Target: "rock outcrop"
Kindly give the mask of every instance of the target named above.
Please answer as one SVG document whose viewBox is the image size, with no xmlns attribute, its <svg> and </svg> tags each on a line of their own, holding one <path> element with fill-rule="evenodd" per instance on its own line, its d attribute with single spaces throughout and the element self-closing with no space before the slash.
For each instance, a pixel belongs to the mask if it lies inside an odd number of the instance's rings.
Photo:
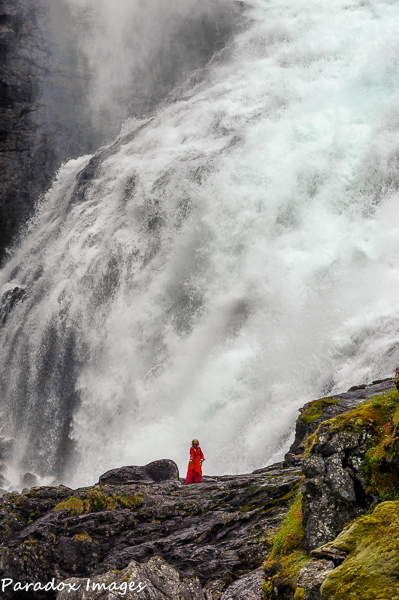
<svg viewBox="0 0 399 600">
<path fill-rule="evenodd" d="M 306 532 L 305 549 L 308 553 L 317 547 L 329 541 L 341 531 L 346 523 L 363 514 L 364 510 L 371 504 L 373 499 L 371 495 L 366 496 L 367 483 L 361 468 L 371 435 L 368 431 L 352 432 L 354 431 L 331 432 L 328 423 L 319 427 L 316 445 L 312 448 L 313 453 L 304 460 L 303 469 L 306 479 L 302 487 L 304 501 L 302 509 L 304 526 Z"/>
<path fill-rule="evenodd" d="M 208 584 L 207 599 L 216 600 L 235 582 L 227 598 L 239 597 L 243 588 L 260 590 L 259 568 L 270 547 L 270 536 L 280 524 L 286 512 L 289 500 L 301 484 L 302 474 L 293 468 L 285 468 L 280 464 L 247 475 L 206 478 L 200 484 L 186 486 L 178 479 L 158 483 L 144 480 L 118 485 L 103 483 L 91 487 L 72 490 L 63 486 L 35 488 L 23 495 L 6 494 L 3 498 L 0 513 L 2 524 L 2 544 L 0 550 L 0 574 L 16 581 L 64 581 L 71 577 L 84 578 L 95 578 L 111 571 L 122 571 L 132 562 L 144 564 L 155 556 L 160 556 L 183 578 L 198 577 L 202 587 Z M 244 583 L 240 576 L 254 572 Z"/>
<path fill-rule="evenodd" d="M 286 461 L 290 463 L 294 460 L 297 455 L 302 456 L 305 450 L 305 443 L 309 436 L 315 432 L 322 423 L 339 415 L 347 413 L 358 405 L 363 401 L 371 397 L 389 390 L 394 389 L 395 383 L 393 378 L 387 378 L 382 380 L 377 380 L 368 385 L 353 386 L 347 392 L 316 400 L 306 403 L 303 407 L 299 409 L 300 415 L 296 421 L 295 439 L 289 451 L 286 456 Z"/>
<path fill-rule="evenodd" d="M 245 475 L 214 477 L 205 477 L 200 484 L 185 486 L 173 461 L 156 461 L 143 467 L 123 467 L 104 474 L 97 485 L 75 490 L 63 486 L 35 488 L 24 494 L 5 493 L 0 508 L 1 531 L 0 575 L 24 584 L 53 582 L 48 592 L 38 589 L 29 592 L 32 599 L 110 600 L 121 595 L 130 599 L 177 600 L 262 600 L 262 593 L 266 600 L 346 600 L 356 596 L 366 600 L 376 597 L 389 600 L 397 593 L 396 573 L 398 529 L 396 516 L 399 481 L 398 451 L 399 395 L 393 379 L 347 393 L 307 403 L 298 419 L 296 439 L 285 461 Z M 6 600 L 19 597 L 10 585 L 4 592 Z M 300 439 L 298 429 L 305 429 L 306 439 Z M 326 411 L 329 419 L 319 421 Z M 373 596 L 377 583 L 380 594 Z"/>
<path fill-rule="evenodd" d="M 348 600 L 352 598 L 358 598 L 362 600 L 391 599 L 399 597 L 399 586 L 398 575 L 399 553 L 398 543 L 399 533 L 399 502 L 384 502 L 376 506 L 372 514 L 360 518 L 349 527 L 345 528 L 335 540 L 320 550 L 343 553 L 345 558 L 338 567 L 328 573 L 321 587 L 322 598 L 326 600 Z"/>
<path fill-rule="evenodd" d="M 302 471 L 305 477 L 301 489 L 277 536 L 269 559 L 265 562 L 266 574 L 264 590 L 266 600 L 344 600 L 356 597 L 390 599 L 395 588 L 395 569 L 388 556 L 399 535 L 392 502 L 381 502 L 385 500 L 396 500 L 399 494 L 398 430 L 399 420 L 399 394 L 392 378 L 366 386 L 357 386 L 344 395 L 314 401 L 305 405 L 297 422 L 297 436 L 285 462 L 303 459 Z M 296 506 L 296 546 L 290 539 L 294 530 L 292 526 Z M 388 532 L 379 544 L 377 531 L 385 527 Z M 374 510 L 370 516 L 362 516 L 370 510 Z M 298 430 L 306 437 L 302 439 Z"/>
</svg>

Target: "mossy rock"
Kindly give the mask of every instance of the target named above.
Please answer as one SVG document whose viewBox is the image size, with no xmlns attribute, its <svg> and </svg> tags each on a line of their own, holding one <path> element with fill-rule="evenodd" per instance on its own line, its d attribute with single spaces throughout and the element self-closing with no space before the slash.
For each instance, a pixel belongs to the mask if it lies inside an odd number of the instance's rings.
<svg viewBox="0 0 399 600">
<path fill-rule="evenodd" d="M 70 516 L 78 516 L 84 513 L 89 512 L 90 506 L 89 502 L 87 500 L 83 500 L 77 497 L 73 496 L 66 501 L 58 504 L 55 508 L 56 511 L 67 509 L 71 510 L 70 511 Z"/>
<path fill-rule="evenodd" d="M 264 599 L 268 600 L 272 598 L 273 588 L 282 588 L 294 591 L 296 587 L 296 580 L 299 572 L 308 561 L 309 559 L 304 550 L 305 531 L 303 525 L 302 504 L 303 500 L 302 493 L 298 492 L 291 504 L 281 527 L 274 537 L 273 544 L 273 548 L 268 558 L 264 563 L 265 575 L 265 582 L 263 588 Z"/>
<path fill-rule="evenodd" d="M 321 596 L 323 600 L 399 600 L 399 580 L 398 576 L 399 554 L 399 502 L 385 502 L 377 506 L 372 514 L 361 517 L 355 521 L 352 525 L 341 532 L 334 542 L 329 543 L 324 547 L 333 547 L 346 552 L 348 556 L 343 563 L 329 574 L 321 588 Z"/>
<path fill-rule="evenodd" d="M 334 405 L 338 403 L 340 399 L 330 398 L 323 398 L 321 399 L 315 400 L 309 403 L 308 408 L 302 412 L 298 420 L 299 420 L 307 424 L 313 423 L 315 421 L 321 416 L 324 410 L 327 406 Z"/>
<path fill-rule="evenodd" d="M 368 430 L 372 433 L 378 432 L 379 428 L 392 419 L 396 411 L 399 407 L 399 392 L 395 389 L 370 398 L 354 409 L 346 413 L 339 415 L 328 421 L 330 432 L 337 432 L 346 430 L 361 431 Z"/>
<path fill-rule="evenodd" d="M 66 501 L 58 504 L 55 508 L 56 512 L 65 509 L 70 509 L 70 516 L 78 516 L 84 513 L 94 512 L 104 510 L 113 510 L 123 508 L 136 508 L 141 505 L 142 499 L 140 495 L 128 496 L 110 495 L 106 496 L 98 491 L 92 490 L 87 492 L 86 497 L 80 498 L 73 496 Z"/>
</svg>

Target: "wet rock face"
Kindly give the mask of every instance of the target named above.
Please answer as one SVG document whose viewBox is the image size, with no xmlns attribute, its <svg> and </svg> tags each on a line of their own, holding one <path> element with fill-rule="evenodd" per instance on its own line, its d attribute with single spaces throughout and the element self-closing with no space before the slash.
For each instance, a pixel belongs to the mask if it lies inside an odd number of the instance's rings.
<svg viewBox="0 0 399 600">
<path fill-rule="evenodd" d="M 310 456 L 303 460 L 303 469 L 306 479 L 301 488 L 304 497 L 303 518 L 306 534 L 305 549 L 309 552 L 332 539 L 341 531 L 346 523 L 361 515 L 372 502 L 372 498 L 366 496 L 366 481 L 361 468 L 370 435 L 366 432 L 343 431 L 336 433 L 332 433 L 328 424 L 320 426 L 317 435 L 317 442 L 313 447 Z"/>
<path fill-rule="evenodd" d="M 24 301 L 26 298 L 26 293 L 25 289 L 18 287 L 9 290 L 4 293 L 0 301 L 0 325 L 2 325 L 6 322 L 9 315 L 17 304 Z"/>
<path fill-rule="evenodd" d="M 78 108 L 80 90 L 82 86 L 81 76 L 76 67 L 76 56 L 71 58 L 70 63 L 60 63 L 52 40 L 50 10 L 48 0 L 1 0 L 0 5 L 0 83 L 1 89 L 0 112 L 0 149 L 2 157 L 2 168 L 0 174 L 0 260 L 4 258 L 5 249 L 11 242 L 20 225 L 24 223 L 30 214 L 37 198 L 48 189 L 56 170 L 67 156 L 74 156 L 89 149 L 90 141 L 74 138 L 70 133 L 77 121 L 73 117 L 73 101 Z"/>
</svg>

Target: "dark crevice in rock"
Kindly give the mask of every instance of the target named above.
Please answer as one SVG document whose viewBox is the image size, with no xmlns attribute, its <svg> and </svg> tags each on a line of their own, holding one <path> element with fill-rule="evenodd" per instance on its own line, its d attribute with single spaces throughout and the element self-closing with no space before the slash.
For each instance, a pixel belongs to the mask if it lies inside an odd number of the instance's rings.
<svg viewBox="0 0 399 600">
<path fill-rule="evenodd" d="M 354 487 L 356 499 L 357 502 L 360 507 L 365 510 L 369 507 L 370 503 L 370 501 L 368 501 L 366 496 L 364 487 L 360 481 L 358 480 L 356 476 L 354 478 Z"/>
<path fill-rule="evenodd" d="M 350 451 L 348 449 L 344 449 L 344 456 L 342 460 L 342 466 L 345 470 L 348 466 L 349 459 L 350 455 Z"/>
</svg>

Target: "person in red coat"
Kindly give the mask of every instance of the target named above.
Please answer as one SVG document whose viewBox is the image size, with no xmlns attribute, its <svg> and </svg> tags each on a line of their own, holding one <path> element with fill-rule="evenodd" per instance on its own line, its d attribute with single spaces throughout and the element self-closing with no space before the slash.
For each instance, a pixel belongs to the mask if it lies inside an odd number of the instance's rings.
<svg viewBox="0 0 399 600">
<path fill-rule="evenodd" d="M 192 442 L 192 446 L 190 449 L 190 458 L 189 462 L 187 475 L 185 483 L 187 484 L 192 483 L 199 483 L 202 479 L 202 464 L 205 459 L 201 449 L 199 446 L 199 441 L 195 438 Z"/>
</svg>

